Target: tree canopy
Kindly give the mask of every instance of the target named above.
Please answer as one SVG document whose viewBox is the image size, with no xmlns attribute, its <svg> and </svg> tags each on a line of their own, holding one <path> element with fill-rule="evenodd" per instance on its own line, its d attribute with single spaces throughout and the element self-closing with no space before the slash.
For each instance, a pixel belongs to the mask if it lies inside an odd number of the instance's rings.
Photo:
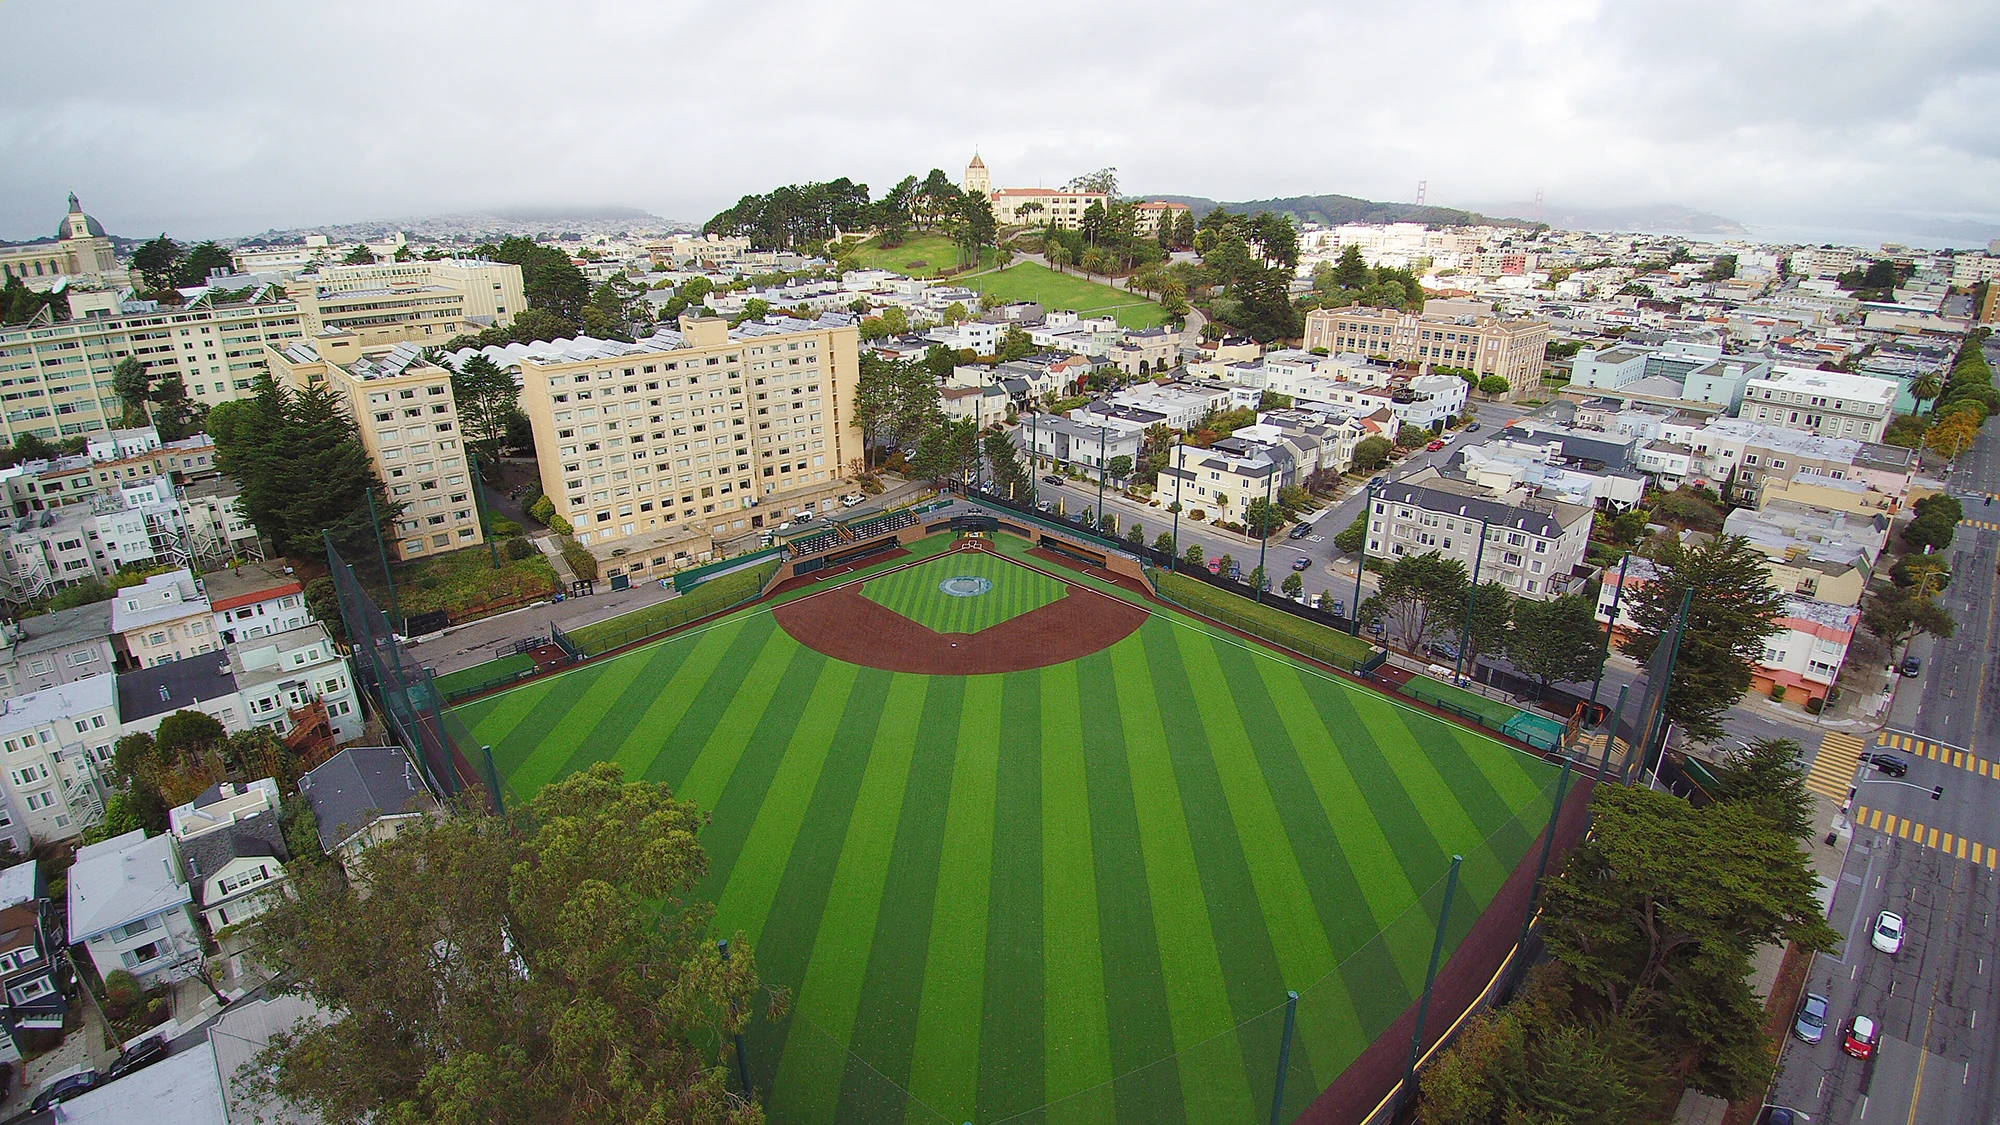
<svg viewBox="0 0 2000 1125">
<path fill-rule="evenodd" d="M 1662 537 L 1652 559 L 1657 577 L 1628 592 L 1627 605 L 1636 627 L 1621 648 L 1640 661 L 1650 660 L 1658 643 L 1680 611 L 1684 593 L 1694 592 L 1666 698 L 1666 715 L 1696 739 L 1711 740 L 1721 736 L 1721 717 L 1748 689 L 1754 667 L 1763 654 L 1764 639 L 1779 630 L 1778 622 L 1786 597 L 1768 584 L 1765 557 L 1740 536 L 1717 536 L 1692 547 L 1673 537 Z"/>
<path fill-rule="evenodd" d="M 590 294 L 588 281 L 565 252 L 557 248 L 542 246 L 527 238 L 517 236 L 506 238 L 498 244 L 484 244 L 475 253 L 489 260 L 514 264 L 521 268 L 524 292 L 531 310 L 543 310 L 565 321 L 571 335 L 581 326 L 583 306 Z"/>
<path fill-rule="evenodd" d="M 218 405 L 209 416 L 209 429 L 216 442 L 218 467 L 242 485 L 241 505 L 255 526 L 283 554 L 312 558 L 324 552 L 321 533 L 324 529 L 344 555 L 355 558 L 376 550 L 376 527 L 370 523 L 368 499 L 372 495 L 384 538 L 394 537 L 393 523 L 407 505 L 391 500 L 371 464 L 354 424 L 322 384 L 295 393 L 280 387 L 267 374 L 261 377 L 257 396 Z"/>
<path fill-rule="evenodd" d="M 707 816 L 657 783 L 625 781 L 617 765 L 602 763 L 538 791 L 521 826 L 470 814 L 421 823 L 361 854 L 358 870 L 368 901 L 330 865 L 294 867 L 295 897 L 275 896 L 250 931 L 256 958 L 277 969 L 280 988 L 315 1001 L 329 1016 L 277 1035 L 258 1058 L 257 1088 L 309 1106 L 335 1125 L 583 1122 L 754 1123 L 763 1119 L 758 1106 L 729 1092 L 727 1065 L 712 1050 L 750 1018 L 760 993 L 753 952 L 739 932 L 724 959 L 709 933 L 714 909 L 694 892 L 709 863 L 697 837 Z"/>
<path fill-rule="evenodd" d="M 1513 605 L 1513 628 L 1506 640 L 1508 658 L 1520 672 L 1535 678 L 1545 687 L 1553 683 L 1581 683 L 1596 676 L 1601 665 L 1603 632 L 1595 619 L 1595 602 L 1588 594 L 1572 594 L 1544 600 L 1521 598 Z"/>
</svg>

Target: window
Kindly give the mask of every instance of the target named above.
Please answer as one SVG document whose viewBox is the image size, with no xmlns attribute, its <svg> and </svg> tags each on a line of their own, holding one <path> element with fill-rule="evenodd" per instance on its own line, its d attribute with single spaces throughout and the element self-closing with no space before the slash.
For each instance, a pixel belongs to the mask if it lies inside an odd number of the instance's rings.
<svg viewBox="0 0 2000 1125">
<path fill-rule="evenodd" d="M 37 977 L 22 984 L 9 989 L 9 995 L 15 1003 L 24 1003 L 53 993 L 55 989 L 46 977 Z"/>
</svg>

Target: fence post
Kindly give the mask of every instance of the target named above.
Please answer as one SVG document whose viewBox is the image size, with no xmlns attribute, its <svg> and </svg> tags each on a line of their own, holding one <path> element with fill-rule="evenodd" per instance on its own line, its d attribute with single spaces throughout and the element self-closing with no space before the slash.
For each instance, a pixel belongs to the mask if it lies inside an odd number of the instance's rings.
<svg viewBox="0 0 2000 1125">
<path fill-rule="evenodd" d="M 1299 994 L 1295 991 L 1288 991 L 1274 1092 L 1269 1119 L 1270 1125 L 1281 1125 L 1283 1105 L 1292 1046 L 1296 1028 L 1296 1016 Z"/>
<path fill-rule="evenodd" d="M 1452 902 L 1457 885 L 1463 856 L 1454 854 L 1452 859 L 1427 973 L 1425 987 L 1419 1007 L 1405 1074 L 1399 1095 L 1396 1116 L 1400 1116 L 1413 1094 L 1415 1073 L 1420 1054 L 1425 1025 L 1443 950 Z"/>
<path fill-rule="evenodd" d="M 1516 957 L 1521 959 L 1512 975 L 1513 981 L 1516 985 L 1526 968 L 1523 950 L 1535 915 L 1540 885 L 1545 875 L 1573 764 L 1573 756 L 1565 752 L 1554 803 L 1544 835 L 1544 846 L 1541 852 L 1524 915 L 1521 931 L 1516 943 Z"/>
</svg>

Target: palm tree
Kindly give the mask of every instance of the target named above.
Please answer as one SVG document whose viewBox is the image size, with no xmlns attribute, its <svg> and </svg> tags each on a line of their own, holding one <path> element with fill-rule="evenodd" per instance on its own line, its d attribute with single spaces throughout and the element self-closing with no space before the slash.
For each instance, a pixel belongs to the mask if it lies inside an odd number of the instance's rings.
<svg viewBox="0 0 2000 1125">
<path fill-rule="evenodd" d="M 1943 378 L 1940 372 L 1933 370 L 1919 375 L 1910 385 L 1909 392 L 1918 405 L 1918 411 L 1921 412 L 1923 403 L 1937 399 L 1941 395 L 1943 388 Z"/>
<path fill-rule="evenodd" d="M 1071 262 L 1071 256 L 1067 246 L 1061 243 L 1056 243 L 1047 247 L 1045 257 L 1049 264 L 1062 273 Z"/>
</svg>

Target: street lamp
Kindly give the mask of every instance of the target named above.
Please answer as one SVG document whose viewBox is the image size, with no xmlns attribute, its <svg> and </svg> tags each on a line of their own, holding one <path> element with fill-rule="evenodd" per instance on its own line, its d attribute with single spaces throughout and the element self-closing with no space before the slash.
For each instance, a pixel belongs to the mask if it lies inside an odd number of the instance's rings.
<svg viewBox="0 0 2000 1125">
<path fill-rule="evenodd" d="M 1269 585 L 1269 575 L 1265 569 L 1269 535 L 1271 530 L 1272 489 L 1277 471 L 1277 461 L 1274 455 L 1267 452 L 1267 484 L 1266 507 L 1263 524 L 1260 528 L 1260 552 L 1257 576 L 1258 580 L 1256 598 L 1261 603 L 1264 586 Z"/>
<path fill-rule="evenodd" d="M 1459 638 L 1459 651 L 1454 667 L 1454 679 L 1463 678 L 1470 644 L 1474 608 L 1485 542 L 1489 533 L 1489 520 L 1481 517 L 1481 533 L 1467 595 L 1467 603 L 1464 627 Z"/>
<path fill-rule="evenodd" d="M 1176 467 L 1176 491 L 1173 514 L 1174 518 L 1172 544 L 1175 559 L 1169 563 L 1169 569 L 1175 568 L 1181 551 L 1178 538 L 1178 529 L 1182 507 L 1181 498 L 1181 486 L 1184 473 L 1184 434 L 1177 436 L 1175 447 Z"/>
<path fill-rule="evenodd" d="M 1365 568 L 1368 545 L 1368 530 L 1371 525 L 1373 503 L 1376 493 L 1376 486 L 1372 483 L 1365 489 L 1363 513 L 1363 533 L 1357 565 L 1354 593 L 1350 619 L 1351 634 L 1358 639 L 1360 627 L 1359 620 L 1361 606 L 1362 578 Z"/>
</svg>

